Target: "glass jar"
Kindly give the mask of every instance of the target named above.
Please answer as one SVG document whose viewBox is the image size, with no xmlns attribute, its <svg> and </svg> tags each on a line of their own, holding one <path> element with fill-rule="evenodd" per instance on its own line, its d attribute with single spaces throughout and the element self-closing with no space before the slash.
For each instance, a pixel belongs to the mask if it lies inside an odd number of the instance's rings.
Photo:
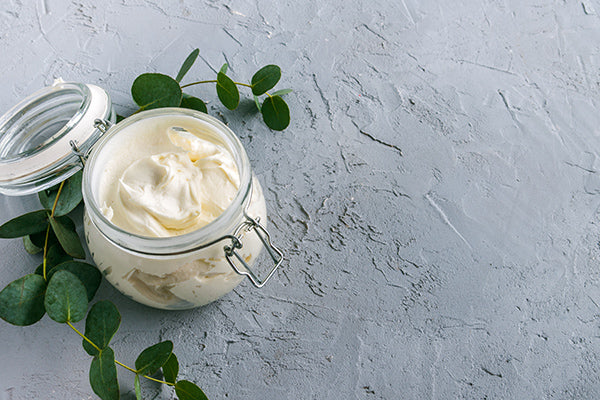
<svg viewBox="0 0 600 400">
<path fill-rule="evenodd" d="M 212 302 L 235 288 L 246 275 L 256 287 L 262 287 L 282 262 L 283 256 L 280 250 L 271 244 L 270 236 L 260 221 L 266 221 L 266 206 L 261 186 L 254 175 L 242 144 L 232 131 L 219 120 L 198 111 L 180 108 L 166 108 L 140 112 L 112 126 L 115 116 L 107 93 L 97 86 L 57 82 L 53 86 L 43 89 L 21 102 L 0 119 L 0 192 L 11 195 L 27 194 L 45 189 L 67 178 L 84 166 L 82 192 L 85 205 L 84 218 L 85 239 L 93 259 L 110 283 L 127 296 L 143 304 L 162 309 L 188 309 Z M 163 123 L 167 120 L 198 127 L 206 138 L 226 148 L 233 157 L 240 177 L 239 188 L 232 202 L 216 219 L 195 231 L 172 237 L 150 237 L 138 235 L 121 229 L 103 215 L 98 198 L 99 180 L 115 147 L 120 145 L 120 136 L 140 123 Z M 251 270 L 264 246 L 273 263 L 262 280 Z"/>
</svg>

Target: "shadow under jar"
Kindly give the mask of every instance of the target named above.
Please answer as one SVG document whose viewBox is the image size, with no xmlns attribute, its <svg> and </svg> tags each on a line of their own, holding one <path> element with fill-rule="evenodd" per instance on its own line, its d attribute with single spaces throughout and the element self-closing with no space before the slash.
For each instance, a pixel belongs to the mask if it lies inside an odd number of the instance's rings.
<svg viewBox="0 0 600 400">
<path fill-rule="evenodd" d="M 85 205 L 84 218 L 85 239 L 94 261 L 110 283 L 127 296 L 138 302 L 160 309 L 186 309 L 206 305 L 233 290 L 246 275 L 255 287 L 262 287 L 282 262 L 283 254 L 271 242 L 265 227 L 261 223 L 266 220 L 266 208 L 262 188 L 254 175 L 242 144 L 232 131 L 219 120 L 198 111 L 179 108 L 166 108 L 140 112 L 112 126 L 115 117 L 108 94 L 96 86 L 58 82 L 25 99 L 0 119 L 0 165 L 0 192 L 12 195 L 27 194 L 45 189 L 65 179 L 83 166 L 82 194 Z M 233 159 L 239 175 L 239 186 L 229 204 L 216 218 L 197 229 L 173 236 L 147 236 L 124 229 L 111 221 L 101 200 L 101 193 L 106 184 L 103 180 L 117 162 L 133 163 L 140 154 L 152 153 L 157 140 L 151 136 L 143 137 L 145 131 L 166 131 L 172 128 L 179 129 L 226 149 Z M 59 108 L 63 110 L 62 124 L 55 120 L 52 128 L 40 122 L 35 130 L 29 129 L 35 121 L 23 121 L 24 110 L 31 109 L 34 103 L 50 110 Z M 272 262 L 261 280 L 252 269 L 264 247 Z M 47 161 L 48 166 L 44 176 L 39 176 L 40 170 L 32 171 L 30 157 L 57 158 L 55 162 Z M 8 172 L 7 165 L 23 167 L 18 180 L 4 177 Z M 31 146 L 23 145 L 17 150 L 11 135 L 27 138 Z M 65 99 L 64 105 L 43 101 L 47 97 Z M 6 156 L 8 144 L 13 144 L 10 158 Z M 45 138 L 31 139 L 37 133 L 44 132 Z M 85 131 L 87 135 L 73 136 L 79 131 Z M 57 142 L 61 143 L 60 152 L 56 147 Z"/>
</svg>

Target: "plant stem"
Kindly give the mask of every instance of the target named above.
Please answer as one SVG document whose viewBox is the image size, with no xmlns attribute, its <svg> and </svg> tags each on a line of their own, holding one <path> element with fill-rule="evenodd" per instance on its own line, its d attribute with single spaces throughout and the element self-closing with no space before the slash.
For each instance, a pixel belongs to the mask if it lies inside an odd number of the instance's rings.
<svg viewBox="0 0 600 400">
<path fill-rule="evenodd" d="M 115 363 L 128 370 L 134 373 L 136 373 L 138 372 L 134 369 L 126 365 L 115 359 Z"/>
<path fill-rule="evenodd" d="M 43 260 L 43 277 L 46 282 L 47 280 L 47 259 L 48 241 L 50 229 L 50 225 L 48 222 L 48 226 L 46 232 L 44 245 Z"/>
<path fill-rule="evenodd" d="M 199 84 L 208 83 L 215 83 L 218 81 L 216 80 L 206 80 L 202 81 L 199 81 L 191 83 L 184 85 L 181 86 L 182 89 L 187 87 Z M 247 84 L 239 82 L 232 82 L 235 84 L 241 86 L 249 87 L 252 88 L 252 85 Z"/>
<path fill-rule="evenodd" d="M 252 88 L 252 85 L 247 84 L 238 82 L 234 82 L 236 85 L 243 86 L 247 87 Z"/>
<path fill-rule="evenodd" d="M 93 346 L 96 350 L 100 352 L 102 351 L 99 347 L 83 334 L 72 325 L 70 321 L 67 321 L 68 326 L 73 330 L 86 341 Z"/>
<path fill-rule="evenodd" d="M 175 384 L 161 380 L 145 375 L 140 375 L 143 377 L 149 380 L 164 384 L 171 386 Z M 137 374 L 139 372 L 117 360 L 115 360 L 115 363 L 128 370 L 132 372 Z"/>
<path fill-rule="evenodd" d="M 65 181 L 62 181 L 60 185 L 51 211 L 51 217 L 53 217 L 55 212 L 55 211 L 58 201 L 60 195 L 62 190 L 65 183 Z"/>
<path fill-rule="evenodd" d="M 48 242 L 50 229 L 50 225 L 49 223 L 46 232 L 44 245 L 43 262 L 43 277 L 46 282 L 47 280 L 47 260 Z M 50 218 L 53 218 L 55 212 L 59 197 L 66 181 L 62 181 L 59 187 L 51 212 Z"/>
<path fill-rule="evenodd" d="M 145 378 L 149 380 L 157 382 L 163 384 L 171 386 L 174 386 L 174 384 L 172 383 L 157 379 L 151 377 L 146 375 L 141 375 Z"/>
<path fill-rule="evenodd" d="M 181 86 L 181 89 L 191 86 L 199 84 L 208 83 L 215 83 L 218 81 L 216 80 L 206 80 L 202 81 L 199 81 L 191 83 L 184 85 Z"/>
</svg>

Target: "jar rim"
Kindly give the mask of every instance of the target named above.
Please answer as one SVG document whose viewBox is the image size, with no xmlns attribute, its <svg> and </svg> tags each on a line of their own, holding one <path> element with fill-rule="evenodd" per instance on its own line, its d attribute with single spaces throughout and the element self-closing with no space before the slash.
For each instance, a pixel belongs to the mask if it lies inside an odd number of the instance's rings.
<svg viewBox="0 0 600 400">
<path fill-rule="evenodd" d="M 88 158 L 83 172 L 82 191 L 84 202 L 91 221 L 106 238 L 123 249 L 136 253 L 152 254 L 157 256 L 184 253 L 195 250 L 200 246 L 213 240 L 218 236 L 228 234 L 232 229 L 232 225 L 237 222 L 238 217 L 243 214 L 243 210 L 250 200 L 252 189 L 252 173 L 249 159 L 243 146 L 239 139 L 232 130 L 219 120 L 205 113 L 191 109 L 171 107 L 143 111 L 131 116 L 112 126 L 94 146 Z M 112 223 L 101 211 L 93 190 L 92 173 L 104 146 L 121 131 L 141 120 L 151 118 L 162 117 L 171 115 L 188 116 L 199 119 L 211 126 L 230 151 L 236 163 L 240 177 L 240 185 L 233 200 L 223 212 L 212 221 L 196 230 L 181 235 L 166 237 L 156 237 L 144 236 L 127 231 Z"/>
</svg>

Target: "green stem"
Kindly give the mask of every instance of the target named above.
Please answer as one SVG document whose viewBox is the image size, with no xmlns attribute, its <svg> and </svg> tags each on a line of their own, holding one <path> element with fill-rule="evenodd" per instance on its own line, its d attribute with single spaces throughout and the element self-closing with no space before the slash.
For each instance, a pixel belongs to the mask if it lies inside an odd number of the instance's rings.
<svg viewBox="0 0 600 400">
<path fill-rule="evenodd" d="M 44 245 L 43 260 L 43 277 L 46 282 L 47 280 L 47 257 L 48 243 L 50 228 L 50 224 L 48 224 L 47 230 L 46 232 Z"/>
<path fill-rule="evenodd" d="M 130 367 L 126 365 L 115 359 L 115 363 L 128 370 L 132 372 L 137 374 L 137 371 Z"/>
<path fill-rule="evenodd" d="M 50 225 L 49 223 L 46 232 L 44 245 L 43 262 L 43 277 L 46 282 L 47 280 L 47 260 L 48 242 L 50 229 Z M 59 187 L 51 212 L 50 218 L 53 218 L 57 206 L 58 200 L 64 185 L 66 181 L 62 181 Z"/>
<path fill-rule="evenodd" d="M 187 87 L 199 84 L 210 83 L 215 83 L 218 81 L 216 80 L 206 80 L 202 81 L 199 81 L 191 83 L 184 85 L 181 86 L 182 89 Z M 233 82 L 234 84 L 251 88 L 253 86 L 245 83 L 237 82 Z"/>
<path fill-rule="evenodd" d="M 65 181 L 62 181 L 60 185 L 51 211 L 51 217 L 53 217 L 55 212 L 55 211 L 58 201 L 60 195 L 62 190 L 65 183 Z"/>
<path fill-rule="evenodd" d="M 243 86 L 247 87 L 252 88 L 252 85 L 247 84 L 238 82 L 234 82 L 236 85 Z"/>
<path fill-rule="evenodd" d="M 151 377 L 146 375 L 141 375 L 145 378 L 149 380 L 153 381 L 167 385 L 172 386 L 174 386 L 174 384 L 172 383 L 157 379 Z"/>
<path fill-rule="evenodd" d="M 175 386 L 173 385 L 175 384 L 161 380 L 145 375 L 140 375 L 143 377 L 149 380 L 164 384 L 171 386 Z M 137 371 L 130 367 L 124 364 L 117 360 L 115 360 L 115 363 L 128 370 L 138 375 L 138 371 Z"/>
<path fill-rule="evenodd" d="M 209 83 L 215 83 L 218 81 L 216 80 L 206 80 L 202 81 L 199 81 L 191 83 L 184 85 L 181 86 L 181 89 L 191 86 L 200 84 Z"/>
<path fill-rule="evenodd" d="M 68 326 L 73 330 L 86 341 L 91 345 L 99 352 L 103 351 L 99 348 L 99 347 L 83 334 L 72 325 L 70 321 L 67 321 Z"/>
</svg>

